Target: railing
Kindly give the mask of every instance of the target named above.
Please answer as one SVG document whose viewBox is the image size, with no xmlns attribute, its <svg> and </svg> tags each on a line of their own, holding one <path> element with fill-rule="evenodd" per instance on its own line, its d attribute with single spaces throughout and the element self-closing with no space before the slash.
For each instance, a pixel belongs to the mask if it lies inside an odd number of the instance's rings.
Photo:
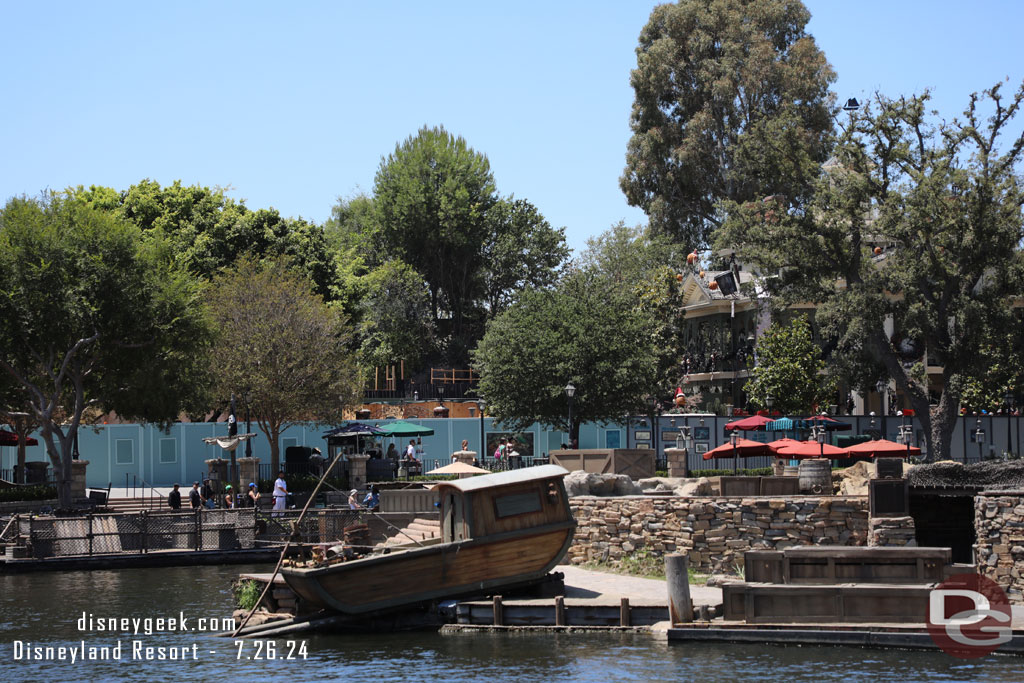
<svg viewBox="0 0 1024 683">
<path fill-rule="evenodd" d="M 308 463 L 281 463 L 277 470 L 283 470 L 287 476 L 292 474 L 297 475 L 315 475 L 319 476 L 321 473 L 319 467 L 307 462 Z M 262 464 L 259 465 L 259 479 L 274 481 L 277 477 L 277 471 L 275 471 L 270 463 Z"/>
<path fill-rule="evenodd" d="M 80 517 L 41 517 L 16 515 L 13 527 L 17 528 L 16 544 L 27 548 L 33 558 L 106 555 L 111 554 L 140 554 L 162 551 L 189 551 L 242 549 L 255 547 L 255 512 L 252 508 L 239 510 L 199 510 L 188 512 L 152 512 L 147 510 L 129 514 L 90 514 Z"/>
<path fill-rule="evenodd" d="M 126 497 L 129 489 L 132 491 L 131 498 L 138 498 L 137 493 L 140 488 L 143 492 L 142 496 L 145 502 L 146 508 L 152 509 L 161 505 L 163 501 L 163 495 L 158 491 L 144 479 L 135 474 L 130 475 L 129 480 L 129 473 L 125 473 L 126 480 L 125 491 Z M 183 495 L 187 496 L 187 492 Z M 129 481 L 131 482 L 129 487 Z"/>
</svg>

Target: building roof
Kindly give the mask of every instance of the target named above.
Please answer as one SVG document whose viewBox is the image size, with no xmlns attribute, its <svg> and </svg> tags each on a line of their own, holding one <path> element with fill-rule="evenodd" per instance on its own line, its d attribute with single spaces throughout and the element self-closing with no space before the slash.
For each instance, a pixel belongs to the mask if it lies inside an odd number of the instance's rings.
<svg viewBox="0 0 1024 683">
<path fill-rule="evenodd" d="M 447 486 L 466 492 L 490 488 L 567 475 L 569 471 L 557 465 L 539 465 L 541 466 L 530 467 L 464 479 L 441 482 L 434 486 L 432 490 Z"/>
</svg>

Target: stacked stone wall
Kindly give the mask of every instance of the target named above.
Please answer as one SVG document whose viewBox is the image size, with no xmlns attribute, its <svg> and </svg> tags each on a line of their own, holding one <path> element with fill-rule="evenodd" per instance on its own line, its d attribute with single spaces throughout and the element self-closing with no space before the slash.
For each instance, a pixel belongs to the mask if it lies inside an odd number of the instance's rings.
<svg viewBox="0 0 1024 683">
<path fill-rule="evenodd" d="M 1024 604 L 1024 491 L 993 491 L 983 493 L 975 497 L 976 562 L 979 573 L 993 580 L 1002 587 L 1011 603 Z"/>
<path fill-rule="evenodd" d="M 630 553 L 644 548 L 657 553 L 688 551 L 691 566 L 702 571 L 733 571 L 742 565 L 742 555 L 747 549 L 778 550 L 797 545 L 866 545 L 868 533 L 868 499 L 864 497 L 828 497 L 808 496 L 760 498 L 650 497 L 633 496 L 609 498 L 585 496 L 570 499 L 578 526 L 568 556 L 573 565 L 593 561 L 615 561 Z"/>
</svg>

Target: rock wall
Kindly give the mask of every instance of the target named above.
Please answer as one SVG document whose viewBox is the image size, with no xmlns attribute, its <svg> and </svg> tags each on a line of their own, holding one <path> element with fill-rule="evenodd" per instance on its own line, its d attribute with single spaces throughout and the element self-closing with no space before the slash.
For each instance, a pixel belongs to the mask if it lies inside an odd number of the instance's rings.
<svg viewBox="0 0 1024 683">
<path fill-rule="evenodd" d="M 868 501 L 866 497 L 836 497 L 800 496 L 788 498 L 717 498 L 647 497 L 635 496 L 606 498 L 574 497 L 570 502 L 578 524 L 568 556 L 573 565 L 590 561 L 615 560 L 643 547 L 658 553 L 687 550 L 691 566 L 702 571 L 735 571 L 736 566 L 742 567 L 742 554 L 749 549 L 781 549 L 796 545 L 866 545 L 868 528 Z"/>
<path fill-rule="evenodd" d="M 976 562 L 979 573 L 995 581 L 1002 587 L 1012 604 L 1024 604 L 1024 491 L 995 491 L 983 492 L 975 497 Z"/>
</svg>

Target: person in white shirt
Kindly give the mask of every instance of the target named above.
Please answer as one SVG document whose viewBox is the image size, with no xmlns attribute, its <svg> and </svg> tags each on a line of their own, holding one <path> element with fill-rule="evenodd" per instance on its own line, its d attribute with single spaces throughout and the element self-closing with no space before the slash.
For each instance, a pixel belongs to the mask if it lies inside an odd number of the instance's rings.
<svg viewBox="0 0 1024 683">
<path fill-rule="evenodd" d="M 406 449 L 405 456 L 406 460 L 415 461 L 416 447 L 414 440 L 410 440 L 408 447 Z"/>
<path fill-rule="evenodd" d="M 286 508 L 287 493 L 288 494 L 284 470 L 278 472 L 278 477 L 274 483 L 273 496 L 274 503 L 273 508 L 274 512 L 284 511 Z M 280 516 L 278 513 L 274 516 Z"/>
</svg>

